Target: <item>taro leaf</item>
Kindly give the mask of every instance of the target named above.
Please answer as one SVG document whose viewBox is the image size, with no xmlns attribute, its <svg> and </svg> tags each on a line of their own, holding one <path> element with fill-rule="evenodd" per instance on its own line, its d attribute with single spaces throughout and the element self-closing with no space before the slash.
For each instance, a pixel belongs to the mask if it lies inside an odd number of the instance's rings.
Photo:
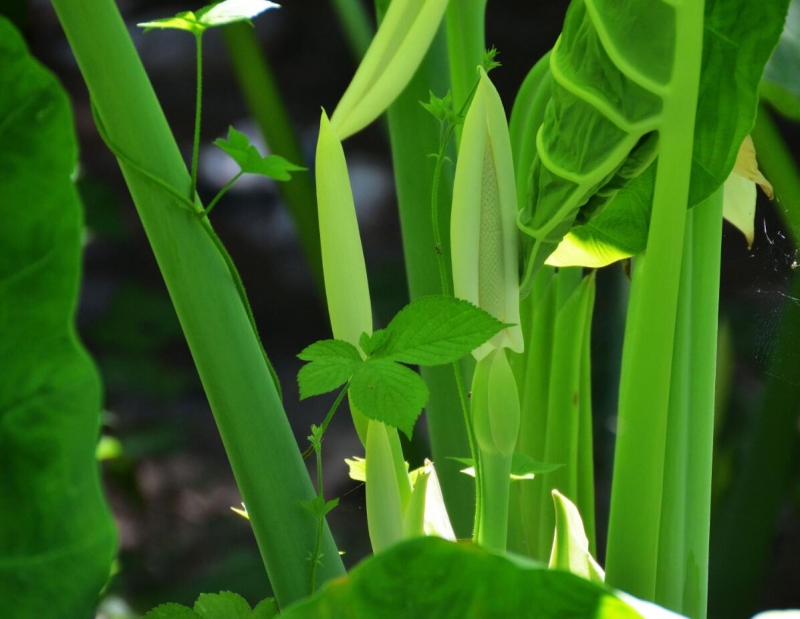
<svg viewBox="0 0 800 619">
<path fill-rule="evenodd" d="M 661 96 L 669 95 L 675 18 L 668 2 L 645 0 L 595 0 L 572 2 L 561 38 L 553 52 L 551 67 L 555 86 L 538 139 L 538 155 L 532 167 L 532 192 L 520 217 L 520 224 L 531 237 L 527 272 L 533 273 L 574 224 L 596 223 L 576 233 L 589 250 L 596 242 L 605 252 L 616 249 L 644 247 L 647 236 L 617 229 L 627 225 L 628 215 L 640 222 L 642 209 L 649 213 L 650 203 L 639 204 L 641 195 L 652 195 L 657 166 L 650 164 L 657 151 L 654 131 L 669 131 L 660 118 Z M 780 36 L 789 0 L 754 2 L 747 0 L 709 0 L 705 5 L 705 28 L 701 79 L 694 139 L 689 206 L 699 204 L 723 184 L 734 166 L 739 147 L 754 124 L 759 82 L 765 65 Z M 615 216 L 594 223 L 594 218 L 611 201 L 622 201 Z M 642 180 L 634 189 L 630 181 L 637 177 Z M 603 24 L 602 38 L 593 24 Z"/>
<path fill-rule="evenodd" d="M 175 29 L 187 31 L 199 36 L 207 29 L 239 22 L 251 23 L 250 19 L 269 9 L 278 8 L 277 4 L 264 0 L 224 0 L 224 1 L 206 6 L 196 11 L 181 12 L 172 17 L 158 19 L 147 22 L 136 24 L 147 32 L 154 29 Z"/>
<path fill-rule="evenodd" d="M 386 338 L 374 356 L 404 363 L 431 366 L 453 363 L 463 357 L 501 331 L 506 326 L 488 313 L 476 307 L 467 301 L 444 295 L 432 295 L 419 298 L 401 310 L 392 320 L 386 329 Z"/>
<path fill-rule="evenodd" d="M 258 174 L 281 181 L 291 180 L 290 172 L 307 170 L 302 167 L 291 163 L 283 157 L 276 155 L 261 156 L 256 147 L 251 144 L 247 135 L 230 126 L 227 140 L 219 138 L 213 143 L 226 153 L 238 163 L 243 173 Z"/>
<path fill-rule="evenodd" d="M 386 359 L 371 359 L 361 365 L 351 381 L 348 392 L 352 403 L 364 416 L 400 429 L 410 438 L 416 421 L 429 396 L 427 386 L 419 375 L 407 367 Z"/>
<path fill-rule="evenodd" d="M 397 619 L 411 617 L 434 617 L 438 619 L 462 619 L 474 617 L 511 618 L 532 617 L 539 619 L 641 619 L 641 615 L 617 598 L 610 590 L 563 571 L 545 569 L 541 565 L 520 557 L 513 560 L 472 544 L 450 542 L 434 537 L 420 537 L 400 543 L 362 562 L 345 577 L 330 582 L 311 598 L 289 607 L 280 616 L 284 619 L 335 617 L 341 619 Z"/>
<path fill-rule="evenodd" d="M 101 490 L 95 451 L 100 433 L 101 387 L 97 370 L 77 338 L 74 321 L 80 276 L 82 213 L 75 188 L 70 178 L 76 167 L 77 146 L 69 100 L 54 77 L 29 55 L 22 39 L 6 19 L 0 18 L 0 118 L 0 219 L 0 358 L 0 601 L 0 617 L 40 619 L 93 616 L 99 592 L 108 579 L 116 546 L 116 532 Z"/>
<path fill-rule="evenodd" d="M 800 0 L 791 0 L 785 27 L 777 47 L 767 64 L 760 88 L 760 96 L 773 105 L 778 112 L 795 121 L 800 121 Z"/>
</svg>

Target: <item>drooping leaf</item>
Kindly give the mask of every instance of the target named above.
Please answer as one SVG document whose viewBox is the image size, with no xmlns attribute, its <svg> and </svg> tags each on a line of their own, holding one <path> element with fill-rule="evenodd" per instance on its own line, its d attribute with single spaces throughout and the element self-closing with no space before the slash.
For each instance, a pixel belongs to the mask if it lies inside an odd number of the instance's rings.
<svg viewBox="0 0 800 619">
<path fill-rule="evenodd" d="M 251 144 L 247 135 L 230 126 L 227 139 L 219 138 L 214 141 L 215 145 L 226 153 L 237 162 L 243 173 L 258 174 L 281 181 L 291 180 L 291 172 L 307 170 L 306 168 L 293 164 L 281 156 L 275 155 L 261 156 L 256 147 Z"/>
<path fill-rule="evenodd" d="M 658 151 L 654 131 L 669 131 L 660 115 L 660 98 L 670 90 L 674 25 L 673 9 L 665 2 L 574 2 L 569 10 L 561 40 L 552 53 L 551 70 L 556 84 L 538 140 L 538 159 L 532 171 L 534 190 L 519 221 L 531 237 L 527 274 L 534 272 L 575 224 L 573 245 L 586 254 L 596 253 L 595 262 L 605 262 L 616 253 L 640 251 L 646 243 L 647 230 L 641 231 L 642 212 L 649 213 L 657 165 L 649 165 Z M 740 145 L 754 124 L 759 79 L 781 32 L 789 0 L 758 2 L 717 0 L 706 2 L 702 71 L 695 129 L 689 207 L 709 197 L 726 180 L 733 167 Z M 617 213 L 602 220 L 596 217 L 609 202 Z M 638 225 L 635 231 L 627 223 L 631 218 Z M 594 29 L 594 23 L 601 23 L 603 32 Z M 556 263 L 568 264 L 562 255 Z"/>
<path fill-rule="evenodd" d="M 525 454 L 515 452 L 512 456 L 511 472 L 510 476 L 511 480 L 525 480 L 532 479 L 537 475 L 545 474 L 561 468 L 564 464 L 554 464 L 537 461 Z M 475 476 L 474 461 L 470 458 L 450 458 L 468 466 L 460 472 L 473 477 Z"/>
<path fill-rule="evenodd" d="M 536 617 L 542 619 L 561 619 L 569 617 L 588 619 L 641 619 L 641 615 L 620 600 L 608 589 L 563 571 L 545 569 L 541 565 L 520 557 L 513 560 L 490 552 L 476 545 L 450 542 L 436 537 L 420 537 L 400 543 L 361 563 L 345 577 L 329 583 L 313 596 L 286 609 L 281 616 L 287 619 L 334 617 L 345 619 L 432 617 L 439 619 L 462 619 L 470 617 Z"/>
<path fill-rule="evenodd" d="M 71 177 L 77 165 L 77 144 L 69 100 L 56 78 L 29 54 L 22 38 L 9 21 L 0 16 L 0 122 L 0 247 L 0 504 L 0 617 L 40 619 L 93 616 L 101 589 L 109 577 L 116 548 L 116 531 L 100 487 L 99 470 L 95 454 L 100 431 L 101 387 L 98 372 L 76 335 L 75 318 L 80 276 L 82 219 L 81 209 Z"/>
<path fill-rule="evenodd" d="M 760 96 L 770 103 L 778 112 L 795 121 L 800 121 L 800 81 L 798 77 L 800 73 L 800 0 L 791 0 L 789 7 L 786 23 L 778 44 L 766 67 L 760 87 Z"/>
<path fill-rule="evenodd" d="M 199 36 L 209 28 L 222 26 L 239 22 L 251 23 L 250 20 L 268 9 L 280 8 L 277 4 L 264 0 L 224 0 L 221 2 L 212 4 L 195 11 L 179 12 L 174 17 L 163 18 L 137 24 L 147 32 L 154 29 L 175 29 L 187 31 Z"/>
<path fill-rule="evenodd" d="M 333 113 L 330 123 L 339 139 L 343 140 L 359 131 L 380 116 L 403 90 L 415 73 L 438 29 L 447 4 L 447 0 L 430 0 L 423 2 L 416 0 L 393 0 L 386 12 L 375 36 L 351 82 Z"/>
<path fill-rule="evenodd" d="M 386 359 L 371 359 L 360 366 L 350 382 L 349 395 L 354 406 L 366 417 L 399 429 L 410 437 L 415 423 L 429 396 L 427 387 L 419 375 L 407 367 Z"/>
<path fill-rule="evenodd" d="M 426 366 L 432 366 L 453 363 L 473 350 L 501 331 L 505 326 L 490 314 L 461 299 L 442 295 L 432 295 L 417 299 L 400 311 L 392 320 L 386 329 L 386 338 L 375 357 Z"/>
<path fill-rule="evenodd" d="M 356 348 L 347 342 L 339 340 L 323 340 L 314 343 L 302 351 L 298 356 L 302 360 L 310 362 L 301 368 L 298 374 L 298 381 L 301 399 L 333 391 L 348 381 L 362 362 L 361 356 Z"/>
</svg>

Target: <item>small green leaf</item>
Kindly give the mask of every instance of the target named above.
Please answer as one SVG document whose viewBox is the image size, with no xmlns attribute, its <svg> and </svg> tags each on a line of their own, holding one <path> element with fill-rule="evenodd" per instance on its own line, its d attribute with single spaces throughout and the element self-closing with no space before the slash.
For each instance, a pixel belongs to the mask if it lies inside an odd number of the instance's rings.
<svg viewBox="0 0 800 619">
<path fill-rule="evenodd" d="M 431 366 L 452 363 L 460 359 L 501 331 L 505 326 L 493 316 L 464 300 L 442 295 L 434 295 L 419 298 L 401 310 L 392 320 L 386 329 L 388 333 L 385 343 L 376 356 L 405 363 Z"/>
<path fill-rule="evenodd" d="M 196 11 L 181 12 L 172 17 L 158 19 L 147 22 L 136 24 L 147 32 L 154 29 L 175 29 L 187 31 L 200 36 L 206 29 L 244 21 L 249 23 L 250 19 L 269 9 L 278 8 L 277 4 L 264 0 L 223 0 L 225 1 L 206 6 Z"/>
<path fill-rule="evenodd" d="M 355 457 L 351 459 L 345 459 L 345 462 L 348 466 L 348 474 L 351 479 L 355 481 L 366 482 L 366 462 L 364 458 L 359 457 Z"/>
<path fill-rule="evenodd" d="M 146 614 L 143 619 L 199 619 L 199 616 L 191 609 L 183 605 L 172 603 L 168 603 L 157 606 Z"/>
<path fill-rule="evenodd" d="M 243 173 L 258 174 L 281 181 L 287 181 L 291 179 L 290 172 L 307 170 L 306 168 L 296 165 L 277 155 L 261 156 L 256 147 L 251 144 L 247 135 L 230 126 L 227 140 L 219 138 L 213 143 L 226 153 L 238 163 Z"/>
<path fill-rule="evenodd" d="M 561 468 L 564 464 L 554 464 L 536 461 L 529 456 L 525 454 L 515 452 L 512 456 L 511 474 L 510 479 L 515 481 L 522 480 L 533 479 L 535 475 L 546 474 Z M 458 462 L 468 467 L 460 472 L 475 477 L 474 463 L 471 458 L 461 458 L 451 457 L 450 459 Z"/>
<path fill-rule="evenodd" d="M 194 612 L 203 619 L 252 619 L 252 611 L 247 601 L 240 595 L 227 591 L 216 594 L 201 594 L 198 598 L 194 605 Z"/>
<path fill-rule="evenodd" d="M 420 102 L 421 105 L 438 120 L 442 123 L 446 121 L 453 125 L 462 124 L 464 119 L 458 115 L 452 108 L 452 96 L 449 90 L 443 98 L 437 98 L 431 90 L 429 93 L 429 103 Z"/>
<path fill-rule="evenodd" d="M 482 66 L 484 70 L 487 74 L 492 70 L 501 66 L 502 66 L 500 62 L 495 59 L 499 53 L 495 47 L 492 48 L 485 50 L 482 62 Z"/>
<path fill-rule="evenodd" d="M 378 329 L 371 336 L 365 332 L 361 336 L 359 340 L 359 344 L 362 350 L 366 355 L 371 356 L 384 345 L 389 335 L 387 331 L 383 329 Z"/>
<path fill-rule="evenodd" d="M 349 392 L 352 404 L 365 416 L 401 430 L 410 438 L 415 423 L 429 396 L 427 387 L 419 375 L 410 369 L 387 359 L 371 359 L 359 366 L 350 383 Z"/>
<path fill-rule="evenodd" d="M 338 505 L 340 499 L 336 498 L 326 502 L 323 496 L 317 496 L 312 500 L 303 500 L 299 501 L 300 505 L 314 516 L 318 518 L 323 518 L 333 509 Z"/>
<path fill-rule="evenodd" d="M 252 619 L 272 619 L 279 616 L 279 610 L 275 598 L 266 598 L 257 604 L 253 611 Z"/>
<path fill-rule="evenodd" d="M 323 340 L 314 343 L 302 351 L 298 356 L 302 360 L 311 362 L 303 366 L 298 374 L 298 382 L 301 400 L 332 391 L 347 382 L 362 362 L 360 354 L 356 348 L 347 342 L 339 340 Z"/>
</svg>

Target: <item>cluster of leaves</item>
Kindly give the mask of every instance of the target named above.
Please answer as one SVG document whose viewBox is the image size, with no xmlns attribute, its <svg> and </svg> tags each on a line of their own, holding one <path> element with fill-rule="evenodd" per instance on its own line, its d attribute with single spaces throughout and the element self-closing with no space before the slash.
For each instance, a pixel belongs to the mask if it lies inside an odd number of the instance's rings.
<svg viewBox="0 0 800 619">
<path fill-rule="evenodd" d="M 279 615 L 278 607 L 274 598 L 268 598 L 257 604 L 255 608 L 251 609 L 247 601 L 237 594 L 228 591 L 217 594 L 201 594 L 192 608 L 173 603 L 164 604 L 156 607 L 145 615 L 144 619 L 271 619 Z"/>
<path fill-rule="evenodd" d="M 363 332 L 358 347 L 341 340 L 323 340 L 310 345 L 297 356 L 307 363 L 298 374 L 301 399 L 330 392 L 346 384 L 352 404 L 365 416 L 397 428 L 410 437 L 415 423 L 429 396 L 428 389 L 420 376 L 405 365 L 433 366 L 454 363 L 507 326 L 469 302 L 444 295 L 433 295 L 417 299 L 399 312 L 385 329 L 376 330 L 372 335 Z"/>
</svg>

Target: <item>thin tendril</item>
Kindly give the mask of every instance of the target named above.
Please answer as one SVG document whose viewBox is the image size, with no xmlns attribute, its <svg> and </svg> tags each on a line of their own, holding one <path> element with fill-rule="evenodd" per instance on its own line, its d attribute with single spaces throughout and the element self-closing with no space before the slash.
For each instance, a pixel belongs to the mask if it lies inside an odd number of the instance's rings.
<svg viewBox="0 0 800 619">
<path fill-rule="evenodd" d="M 197 184 L 199 153 L 202 101 L 202 33 L 195 34 L 196 40 L 196 66 L 197 70 L 196 89 L 196 103 L 191 172 L 191 189 L 190 200 L 193 200 L 197 189 Z"/>
</svg>

